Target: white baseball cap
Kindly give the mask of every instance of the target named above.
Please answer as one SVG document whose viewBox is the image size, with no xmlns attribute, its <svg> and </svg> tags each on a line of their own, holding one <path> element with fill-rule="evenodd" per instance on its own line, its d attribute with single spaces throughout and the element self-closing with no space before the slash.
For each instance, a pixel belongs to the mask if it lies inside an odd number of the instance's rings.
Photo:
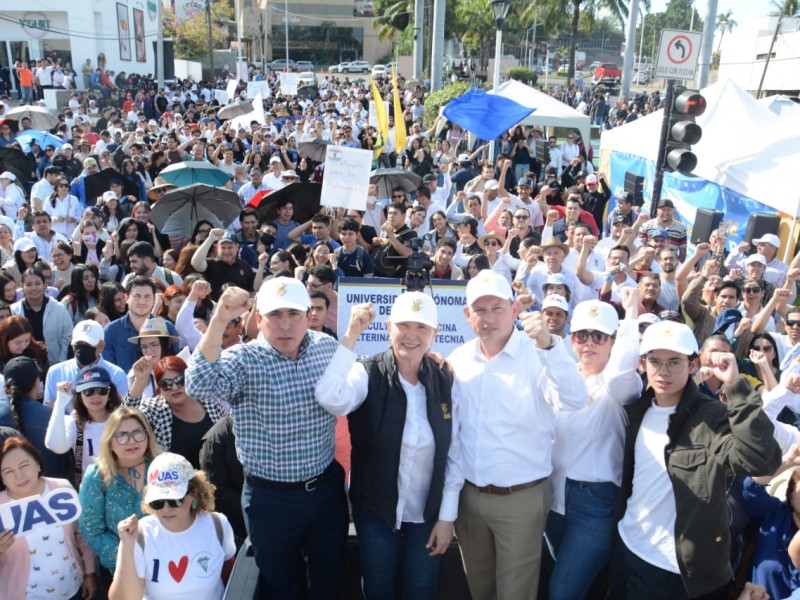
<svg viewBox="0 0 800 600">
<path fill-rule="evenodd" d="M 389 321 L 394 324 L 410 322 L 420 323 L 435 329 L 438 327 L 437 307 L 432 297 L 422 292 L 415 291 L 402 293 L 395 300 L 392 306 Z"/>
<path fill-rule="evenodd" d="M 646 329 L 641 340 L 640 355 L 645 355 L 656 350 L 664 350 L 671 351 L 688 356 L 695 354 L 699 352 L 697 341 L 690 327 L 684 324 L 667 321 L 662 321 L 652 325 Z"/>
<path fill-rule="evenodd" d="M 264 315 L 276 310 L 285 309 L 307 311 L 310 307 L 310 301 L 307 289 L 298 278 L 278 277 L 269 280 L 262 285 L 257 296 L 257 309 L 259 314 Z"/>
<path fill-rule="evenodd" d="M 745 265 L 748 265 L 752 263 L 757 262 L 765 266 L 767 265 L 766 259 L 762 254 L 754 253 L 745 259 Z"/>
<path fill-rule="evenodd" d="M 502 299 L 513 300 L 513 291 L 507 279 L 502 275 L 498 273 L 487 269 L 482 271 L 475 277 L 469 280 L 466 291 L 467 303 L 470 307 L 479 299 L 486 296 L 492 296 Z"/>
<path fill-rule="evenodd" d="M 753 244 L 767 243 L 777 248 L 780 248 L 781 244 L 780 240 L 778 236 L 774 234 L 766 234 L 759 238 L 753 239 Z"/>
<path fill-rule="evenodd" d="M 170 452 L 161 454 L 154 459 L 147 470 L 147 486 L 144 501 L 147 504 L 156 500 L 176 500 L 183 499 L 187 494 L 189 481 L 195 477 L 195 471 L 189 461 L 180 455 Z"/>
<path fill-rule="evenodd" d="M 36 248 L 35 244 L 29 237 L 23 237 L 16 240 L 13 245 L 13 251 L 16 252 L 16 251 L 25 252 Z"/>
<path fill-rule="evenodd" d="M 102 198 L 103 202 L 108 202 L 112 200 L 116 200 L 118 199 L 115 193 L 114 192 L 109 190 L 103 193 Z"/>
<path fill-rule="evenodd" d="M 0 173 L 0 179 L 8 179 L 13 182 L 14 181 L 16 181 L 17 177 L 12 172 L 8 171 L 3 171 L 5 172 Z"/>
<path fill-rule="evenodd" d="M 648 324 L 652 325 L 653 324 L 660 323 L 661 319 L 657 315 L 653 313 L 643 313 L 638 316 L 637 321 L 640 324 Z"/>
<path fill-rule="evenodd" d="M 615 308 L 608 303 L 597 300 L 589 300 L 578 303 L 575 307 L 571 321 L 571 331 L 592 330 L 599 331 L 606 334 L 611 335 L 615 334 L 619 326 L 619 319 Z"/>
<path fill-rule="evenodd" d="M 499 188 L 499 183 L 497 180 L 493 179 L 488 181 L 484 184 L 484 189 L 487 190 L 498 190 Z"/>
<path fill-rule="evenodd" d="M 104 331 L 102 326 L 97 321 L 91 320 L 83 320 L 73 327 L 72 340 L 72 344 L 80 342 L 86 343 L 94 347 L 98 347 L 99 343 L 104 341 Z"/>
<path fill-rule="evenodd" d="M 553 307 L 558 308 L 562 310 L 567 314 L 569 314 L 569 304 L 565 297 L 559 294 L 553 293 L 546 296 L 542 304 L 542 310 Z"/>
</svg>

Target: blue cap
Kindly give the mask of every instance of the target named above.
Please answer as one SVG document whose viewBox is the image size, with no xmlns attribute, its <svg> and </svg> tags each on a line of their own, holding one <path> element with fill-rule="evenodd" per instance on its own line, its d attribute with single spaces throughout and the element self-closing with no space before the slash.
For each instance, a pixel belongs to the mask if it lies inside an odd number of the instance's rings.
<svg viewBox="0 0 800 600">
<path fill-rule="evenodd" d="M 563 285 L 569 289 L 569 285 L 566 278 L 563 274 L 559 273 L 553 273 L 548 275 L 546 280 L 542 287 L 543 291 L 547 286 L 554 285 Z"/>
<path fill-rule="evenodd" d="M 533 187 L 533 183 L 531 179 L 527 177 L 521 177 L 518 181 L 518 186 L 522 186 Z"/>
<path fill-rule="evenodd" d="M 110 387 L 111 381 L 108 371 L 102 367 L 95 365 L 90 365 L 83 368 L 76 374 L 75 392 L 81 392 L 88 389 L 95 388 Z"/>
<path fill-rule="evenodd" d="M 236 238 L 234 234 L 228 231 L 226 231 L 224 235 L 218 240 L 220 243 L 225 242 L 235 243 L 239 243 Z"/>
<path fill-rule="evenodd" d="M 649 233 L 652 238 L 661 237 L 669 238 L 669 234 L 667 230 L 662 228 L 658 228 L 651 230 Z"/>
<path fill-rule="evenodd" d="M 719 333 L 723 331 L 733 324 L 739 323 L 743 317 L 738 308 L 727 308 L 720 313 L 715 322 L 713 333 Z"/>
</svg>

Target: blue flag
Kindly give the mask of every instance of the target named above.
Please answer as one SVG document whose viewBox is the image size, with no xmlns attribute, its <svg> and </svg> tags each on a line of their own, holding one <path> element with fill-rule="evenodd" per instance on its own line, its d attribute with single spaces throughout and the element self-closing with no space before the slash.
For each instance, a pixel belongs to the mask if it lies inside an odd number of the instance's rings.
<svg viewBox="0 0 800 600">
<path fill-rule="evenodd" d="M 474 134 L 479 138 L 487 140 L 492 140 L 522 121 L 535 110 L 503 97 L 472 88 L 461 96 L 450 101 L 444 109 L 443 114 L 446 118 Z"/>
</svg>

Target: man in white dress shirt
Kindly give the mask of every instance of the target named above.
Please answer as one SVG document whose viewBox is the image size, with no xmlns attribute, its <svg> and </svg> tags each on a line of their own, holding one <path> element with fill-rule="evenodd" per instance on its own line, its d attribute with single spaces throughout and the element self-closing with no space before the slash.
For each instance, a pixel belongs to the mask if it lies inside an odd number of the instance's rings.
<svg viewBox="0 0 800 600">
<path fill-rule="evenodd" d="M 464 480 L 456 528 L 472 600 L 514 599 L 535 600 L 537 593 L 544 524 L 550 506 L 551 490 L 547 480 L 552 471 L 551 452 L 554 434 L 556 410 L 576 410 L 586 406 L 588 394 L 575 362 L 568 355 L 561 339 L 549 333 L 539 312 L 521 314 L 525 334 L 515 328 L 514 321 L 520 311 L 508 282 L 501 274 L 486 270 L 468 282 L 466 316 L 478 337 L 453 351 L 448 360 L 454 370 L 453 400 L 457 416 L 453 435 L 461 437 Z"/>
</svg>

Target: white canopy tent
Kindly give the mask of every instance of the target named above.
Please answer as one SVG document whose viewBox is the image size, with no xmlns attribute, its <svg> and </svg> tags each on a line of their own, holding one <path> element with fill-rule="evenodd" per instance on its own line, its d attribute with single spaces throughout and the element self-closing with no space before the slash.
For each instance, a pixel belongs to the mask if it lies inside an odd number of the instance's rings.
<svg viewBox="0 0 800 600">
<path fill-rule="evenodd" d="M 580 131 L 582 139 L 588 143 L 591 139 L 590 132 L 591 127 L 589 117 L 550 96 L 516 80 L 508 80 L 498 86 L 496 90 L 489 91 L 490 94 L 496 94 L 514 101 L 521 105 L 536 110 L 520 123 L 527 126 L 531 125 L 572 128 Z"/>
<path fill-rule="evenodd" d="M 759 103 L 765 106 L 778 115 L 782 117 L 790 116 L 800 113 L 800 105 L 784 95 L 778 94 L 779 95 L 768 96 L 758 100 Z"/>
</svg>

